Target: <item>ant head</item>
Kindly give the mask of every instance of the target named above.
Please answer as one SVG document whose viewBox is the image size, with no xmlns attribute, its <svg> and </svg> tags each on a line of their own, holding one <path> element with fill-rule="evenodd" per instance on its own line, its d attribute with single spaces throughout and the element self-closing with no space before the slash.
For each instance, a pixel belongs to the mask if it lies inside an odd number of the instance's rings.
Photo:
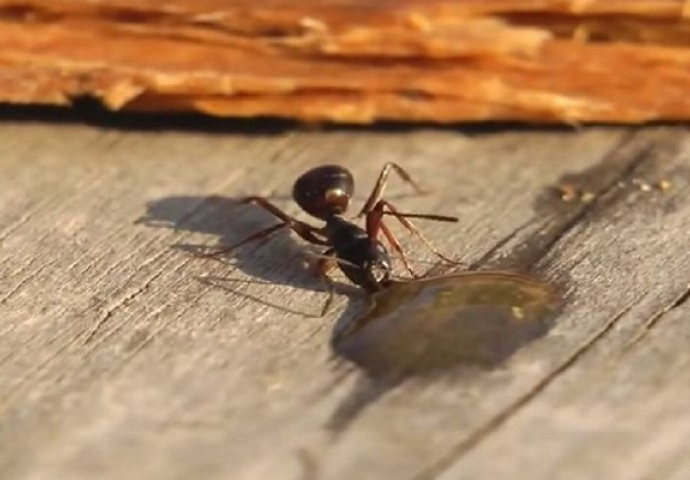
<svg viewBox="0 0 690 480">
<path fill-rule="evenodd" d="M 333 215 L 343 214 L 347 209 L 354 191 L 354 180 L 351 173 L 343 167 L 335 165 L 326 165 L 311 169 L 299 177 L 296 181 L 293 188 L 293 197 L 303 210 L 315 217 L 324 220 Z"/>
</svg>

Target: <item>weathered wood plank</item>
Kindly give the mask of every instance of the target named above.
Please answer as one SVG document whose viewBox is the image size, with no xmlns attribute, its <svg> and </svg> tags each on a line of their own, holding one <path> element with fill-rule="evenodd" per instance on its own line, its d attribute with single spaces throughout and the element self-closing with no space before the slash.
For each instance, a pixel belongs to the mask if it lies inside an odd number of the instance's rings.
<svg viewBox="0 0 690 480">
<path fill-rule="evenodd" d="M 682 127 L 631 130 L 596 128 L 579 131 L 527 131 L 468 134 L 451 131 L 285 131 L 273 133 L 129 132 L 74 125 L 5 122 L 0 129 L 0 179 L 4 202 L 0 206 L 1 274 L 0 305 L 0 478 L 271 478 L 516 478 L 590 478 L 595 474 L 614 479 L 663 471 L 661 478 L 675 478 L 688 467 L 682 454 L 690 423 L 680 405 L 687 386 L 680 373 L 688 360 L 681 307 L 670 308 L 688 290 L 690 257 L 685 248 L 688 228 L 688 144 Z M 233 266 L 195 260 L 170 246 L 234 241 L 272 221 L 256 208 L 234 206 L 229 198 L 254 193 L 270 195 L 289 212 L 306 218 L 289 199 L 292 180 L 309 166 L 336 161 L 354 170 L 361 202 L 384 161 L 402 162 L 435 195 L 413 198 L 405 186 L 393 181 L 388 192 L 405 210 L 438 211 L 461 216 L 460 225 L 425 224 L 427 234 L 446 251 L 479 266 L 533 267 L 568 291 L 567 308 L 550 335 L 520 350 L 504 367 L 492 371 L 451 374 L 435 381 L 407 381 L 393 389 L 365 381 L 357 371 L 332 358 L 328 344 L 333 326 L 357 313 L 362 301 L 339 296 L 335 310 L 324 319 L 315 317 L 324 298 L 319 283 L 302 268 L 304 247 L 286 235 L 239 252 Z M 551 188 L 569 173 L 569 180 L 597 193 L 594 202 L 562 202 Z M 652 183 L 663 178 L 673 181 L 672 191 L 643 191 L 634 178 Z M 664 308 L 672 309 L 628 350 L 647 321 Z M 354 412 L 336 433 L 326 427 L 352 404 Z M 622 452 L 641 459 L 623 466 L 617 459 Z M 202 282 L 199 277 L 230 277 L 225 281 Z M 431 259 L 413 242 L 414 256 Z"/>
</svg>

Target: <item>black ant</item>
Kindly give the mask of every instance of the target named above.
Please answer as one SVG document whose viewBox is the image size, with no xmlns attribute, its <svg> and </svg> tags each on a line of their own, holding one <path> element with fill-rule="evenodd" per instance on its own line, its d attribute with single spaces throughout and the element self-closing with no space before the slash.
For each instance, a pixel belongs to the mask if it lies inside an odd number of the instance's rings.
<svg viewBox="0 0 690 480">
<path fill-rule="evenodd" d="M 377 183 L 357 217 L 365 217 L 365 228 L 361 228 L 344 216 L 348 208 L 354 192 L 354 180 L 352 174 L 342 166 L 327 165 L 314 168 L 301 175 L 294 183 L 292 195 L 297 204 L 308 214 L 325 222 L 325 226 L 319 228 L 301 221 L 285 213 L 264 197 L 250 196 L 243 199 L 239 203 L 255 203 L 277 217 L 283 222 L 262 230 L 231 246 L 198 255 L 202 257 L 218 257 L 248 243 L 268 236 L 284 228 L 289 228 L 307 242 L 328 248 L 317 258 L 316 271 L 328 285 L 329 297 L 323 309 L 323 315 L 328 310 L 333 298 L 333 284 L 327 273 L 337 264 L 348 279 L 371 293 L 381 290 L 391 283 L 391 263 L 388 251 L 378 236 L 382 233 L 411 275 L 416 278 L 420 277 L 413 270 L 398 240 L 383 220 L 383 215 L 393 215 L 408 230 L 419 237 L 436 256 L 446 262 L 457 263 L 439 252 L 408 219 L 417 218 L 450 222 L 457 222 L 459 218 L 439 215 L 402 213 L 393 204 L 382 198 L 390 170 L 394 171 L 420 194 L 426 193 L 403 168 L 394 163 L 387 163 L 380 172 Z"/>
</svg>

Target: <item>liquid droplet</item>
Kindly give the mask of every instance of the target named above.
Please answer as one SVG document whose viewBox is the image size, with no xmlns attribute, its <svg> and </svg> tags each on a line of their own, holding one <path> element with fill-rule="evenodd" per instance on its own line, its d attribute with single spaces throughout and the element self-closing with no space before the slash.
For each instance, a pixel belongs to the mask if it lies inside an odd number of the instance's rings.
<svg viewBox="0 0 690 480">
<path fill-rule="evenodd" d="M 370 308 L 360 317 L 335 334 L 332 342 L 334 350 L 341 356 L 356 364 L 372 377 L 396 378 L 440 372 L 463 365 L 488 368 L 501 364 L 520 347 L 546 333 L 551 327 L 561 305 L 561 299 L 556 289 L 549 284 L 532 277 L 509 272 L 478 271 L 394 283 L 388 288 L 372 296 Z"/>
</svg>

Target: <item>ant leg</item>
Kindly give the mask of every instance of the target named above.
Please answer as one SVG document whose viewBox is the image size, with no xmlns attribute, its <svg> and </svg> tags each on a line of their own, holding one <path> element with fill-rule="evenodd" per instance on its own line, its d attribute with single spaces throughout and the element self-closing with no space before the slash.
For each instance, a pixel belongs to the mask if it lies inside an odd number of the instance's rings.
<svg viewBox="0 0 690 480">
<path fill-rule="evenodd" d="M 217 258 L 226 254 L 237 248 L 253 241 L 255 241 L 271 235 L 281 229 L 289 227 L 288 223 L 281 223 L 276 225 L 275 225 L 259 231 L 253 234 L 239 242 L 230 246 L 217 248 L 210 252 L 196 253 L 195 256 L 202 258 Z"/>
<path fill-rule="evenodd" d="M 383 221 L 383 210 L 380 208 L 370 211 L 367 215 L 366 220 L 366 227 L 367 233 L 372 240 L 377 239 L 380 230 L 384 235 L 393 249 L 402 261 L 408 272 L 415 278 L 420 278 L 412 268 L 397 238 Z"/>
<path fill-rule="evenodd" d="M 280 219 L 293 231 L 306 241 L 313 244 L 325 246 L 329 245 L 319 229 L 299 220 L 298 220 L 284 212 L 270 202 L 266 198 L 257 196 L 249 196 L 240 201 L 241 204 L 254 203 Z"/>
<path fill-rule="evenodd" d="M 322 245 L 329 245 L 322 236 L 320 230 L 287 214 L 271 203 L 266 198 L 253 196 L 245 198 L 240 201 L 241 204 L 254 203 L 263 208 L 280 219 L 282 223 L 272 226 L 255 233 L 235 244 L 227 247 L 222 247 L 211 252 L 197 254 L 197 256 L 204 258 L 216 258 L 250 242 L 264 238 L 274 233 L 283 228 L 289 228 L 306 241 L 313 244 Z"/>
<path fill-rule="evenodd" d="M 328 296 L 321 310 L 321 317 L 325 316 L 333 303 L 335 286 L 333 281 L 327 274 L 334 268 L 335 264 L 334 249 L 329 249 L 318 257 L 316 262 L 314 265 L 314 269 L 324 283 L 328 292 Z"/>
<path fill-rule="evenodd" d="M 395 213 L 384 211 L 383 214 L 386 215 L 393 215 L 399 217 L 412 218 L 416 218 L 437 221 L 453 223 L 459 222 L 459 217 L 433 214 L 402 213 L 398 211 Z"/>
<path fill-rule="evenodd" d="M 380 214 L 388 213 L 396 217 L 405 228 L 420 239 L 436 256 L 445 261 L 452 264 L 457 264 L 461 263 L 449 258 L 438 251 L 416 226 L 406 218 L 405 214 L 399 212 L 396 207 L 386 200 L 381 199 L 375 206 L 373 210 L 382 212 Z M 383 211 L 386 206 L 389 210 L 389 212 Z M 430 217 L 424 217 L 420 216 L 420 218 L 432 218 Z"/>
<path fill-rule="evenodd" d="M 412 186 L 418 194 L 425 194 L 429 192 L 424 189 L 416 182 L 410 176 L 400 165 L 392 162 L 388 162 L 384 166 L 381 171 L 375 186 L 360 212 L 359 211 L 358 217 L 364 216 L 370 212 L 382 197 L 387 183 L 389 173 L 392 167 L 401 178 L 404 181 Z"/>
<path fill-rule="evenodd" d="M 397 252 L 403 263 L 408 272 L 415 278 L 419 278 L 421 276 L 415 272 L 410 265 L 406 255 L 403 250 L 397 238 L 385 223 L 381 222 L 381 229 L 388 241 L 396 252 Z"/>
</svg>

